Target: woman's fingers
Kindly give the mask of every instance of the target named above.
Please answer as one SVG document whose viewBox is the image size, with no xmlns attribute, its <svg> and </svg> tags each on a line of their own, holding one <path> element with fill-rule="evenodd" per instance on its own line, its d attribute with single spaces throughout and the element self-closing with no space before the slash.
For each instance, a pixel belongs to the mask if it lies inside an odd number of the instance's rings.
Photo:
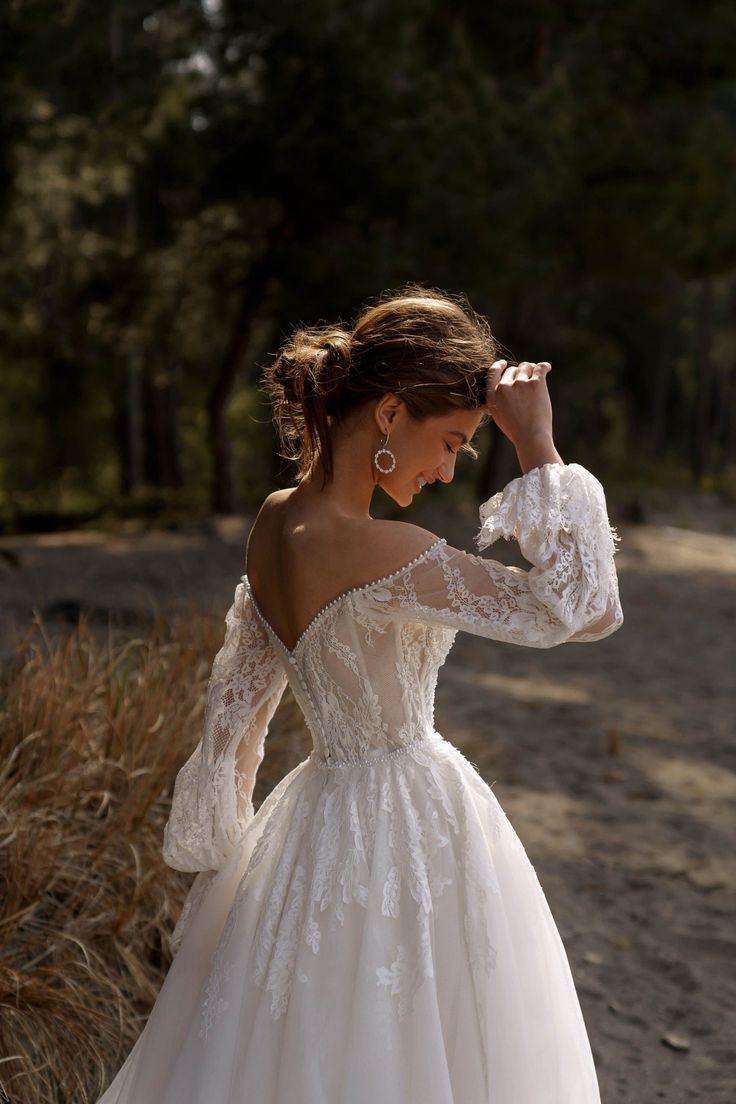
<svg viewBox="0 0 736 1104">
<path fill-rule="evenodd" d="M 505 385 L 511 386 L 517 381 L 530 381 L 544 378 L 552 368 L 550 362 L 533 362 L 523 361 L 516 365 L 509 365 L 507 361 L 505 359 L 495 361 L 488 370 L 487 379 L 487 404 L 490 408 L 497 399 L 495 392 L 501 381 Z"/>
<path fill-rule="evenodd" d="M 552 365 L 548 362 L 533 362 L 523 361 L 516 365 L 508 365 L 507 360 L 499 360 L 494 362 L 488 370 L 489 385 L 497 385 L 501 378 L 505 376 L 505 382 L 521 378 L 536 378 L 551 370 Z"/>
<path fill-rule="evenodd" d="M 494 362 L 488 370 L 487 383 L 487 401 L 490 405 L 493 401 L 493 395 L 498 384 L 507 368 L 507 360 L 499 360 Z"/>
<path fill-rule="evenodd" d="M 535 362 L 523 361 L 517 365 L 509 365 L 505 359 L 494 362 L 488 370 L 486 406 L 496 426 L 514 443 L 525 438 L 531 432 L 552 432 L 552 411 L 550 397 L 546 386 L 539 386 L 553 366 L 548 362 Z M 525 383 L 538 383 L 536 387 L 525 388 Z"/>
<path fill-rule="evenodd" d="M 551 370 L 551 364 L 548 362 L 532 362 L 522 361 L 519 366 L 519 372 L 517 378 L 534 379 L 542 377 Z"/>
</svg>

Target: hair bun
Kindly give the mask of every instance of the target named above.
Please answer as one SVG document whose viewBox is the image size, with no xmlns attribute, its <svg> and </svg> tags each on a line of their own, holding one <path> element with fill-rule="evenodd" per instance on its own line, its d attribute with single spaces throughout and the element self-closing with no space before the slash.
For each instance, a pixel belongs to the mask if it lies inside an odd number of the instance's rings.
<svg viewBox="0 0 736 1104">
<path fill-rule="evenodd" d="M 343 331 L 334 331 L 322 339 L 320 343 L 321 361 L 319 365 L 319 391 L 325 404 L 326 412 L 330 413 L 332 408 L 338 404 L 350 374 L 351 360 L 350 335 Z"/>
<path fill-rule="evenodd" d="M 338 404 L 350 374 L 351 358 L 351 333 L 339 328 L 329 328 L 299 329 L 285 345 L 271 371 L 271 379 L 281 387 L 286 401 L 299 406 L 321 404 L 326 414 L 333 413 Z"/>
<path fill-rule="evenodd" d="M 286 401 L 290 403 L 300 403 L 303 396 L 302 382 L 299 377 L 297 358 L 283 352 L 275 364 L 271 376 L 282 388 Z"/>
</svg>

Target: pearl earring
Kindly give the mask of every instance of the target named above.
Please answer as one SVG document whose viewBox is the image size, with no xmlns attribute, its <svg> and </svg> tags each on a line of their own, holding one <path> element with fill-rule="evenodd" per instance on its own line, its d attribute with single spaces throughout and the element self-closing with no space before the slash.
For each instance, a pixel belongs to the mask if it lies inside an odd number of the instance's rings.
<svg viewBox="0 0 736 1104">
<path fill-rule="evenodd" d="M 384 474 L 388 474 L 394 470 L 396 466 L 396 456 L 387 446 L 389 435 L 387 431 L 384 446 L 379 448 L 374 455 L 374 463 L 378 471 Z M 389 458 L 389 466 L 385 468 L 380 465 L 379 458 L 382 454 L 386 454 Z"/>
</svg>

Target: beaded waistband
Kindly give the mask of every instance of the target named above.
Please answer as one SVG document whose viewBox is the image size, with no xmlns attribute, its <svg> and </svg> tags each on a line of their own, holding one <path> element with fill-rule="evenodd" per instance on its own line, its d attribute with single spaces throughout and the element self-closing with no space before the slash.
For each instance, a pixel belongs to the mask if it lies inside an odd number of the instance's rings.
<svg viewBox="0 0 736 1104">
<path fill-rule="evenodd" d="M 308 755 L 308 761 L 318 768 L 329 769 L 347 768 L 358 766 L 365 766 L 391 759 L 407 752 L 419 744 L 437 739 L 438 735 L 433 732 L 426 732 L 418 735 L 408 742 L 387 752 L 349 759 L 325 759 L 314 750 Z"/>
</svg>

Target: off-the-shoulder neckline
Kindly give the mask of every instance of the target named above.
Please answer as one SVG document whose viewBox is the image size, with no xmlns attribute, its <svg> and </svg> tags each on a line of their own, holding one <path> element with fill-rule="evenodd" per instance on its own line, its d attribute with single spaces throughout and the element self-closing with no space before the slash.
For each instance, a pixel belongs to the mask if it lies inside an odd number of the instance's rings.
<svg viewBox="0 0 736 1104">
<path fill-rule="evenodd" d="M 328 611 L 340 602 L 353 595 L 364 592 L 388 582 L 424 560 L 439 546 L 446 543 L 446 538 L 438 538 L 424 551 L 388 574 L 348 589 L 340 593 L 321 607 L 298 636 L 293 646 L 288 647 L 261 611 L 246 572 L 240 579 L 247 587 L 255 613 L 276 642 L 290 660 L 294 658 L 297 651 L 307 635 Z"/>
</svg>

